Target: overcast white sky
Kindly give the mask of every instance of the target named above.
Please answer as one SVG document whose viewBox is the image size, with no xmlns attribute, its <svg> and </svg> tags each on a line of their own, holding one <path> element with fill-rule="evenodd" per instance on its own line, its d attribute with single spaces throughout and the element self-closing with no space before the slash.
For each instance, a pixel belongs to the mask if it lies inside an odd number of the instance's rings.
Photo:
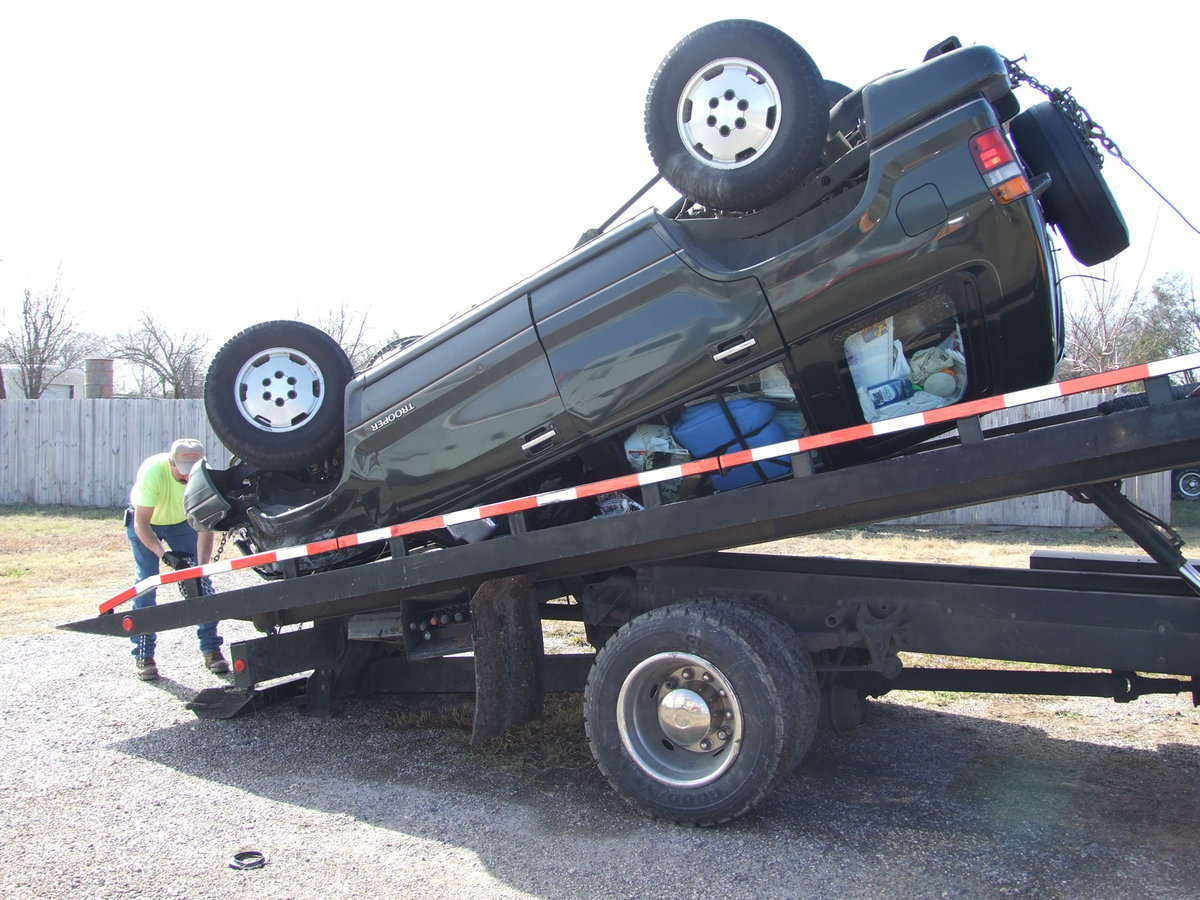
<svg viewBox="0 0 1200 900">
<path fill-rule="evenodd" d="M 1196 138 L 1195 36 L 1188 4 L 1152 2 L 1118 18 L 1094 2 L 1027 4 L 918 3 L 904 16 L 896 3 L 654 2 L 464 4 L 352 2 L 0 2 L 0 308 L 11 320 L 24 290 L 48 291 L 58 271 L 81 326 L 111 335 L 148 310 L 165 324 L 211 334 L 215 347 L 241 328 L 265 319 L 302 317 L 314 322 L 331 305 L 368 308 L 380 332 L 423 333 L 557 259 L 655 173 L 643 139 L 642 112 L 648 82 L 665 53 L 692 28 L 734 14 L 776 24 L 804 44 L 826 77 L 853 85 L 919 61 L 927 48 L 949 35 L 993 46 L 1048 85 L 1068 87 L 1147 178 L 1191 218 L 1200 223 L 1200 184 L 1189 148 Z M 1200 271 L 1200 241 L 1115 159 L 1104 170 L 1131 226 L 1135 245 L 1103 273 L 1130 287 L 1164 273 Z"/>
</svg>

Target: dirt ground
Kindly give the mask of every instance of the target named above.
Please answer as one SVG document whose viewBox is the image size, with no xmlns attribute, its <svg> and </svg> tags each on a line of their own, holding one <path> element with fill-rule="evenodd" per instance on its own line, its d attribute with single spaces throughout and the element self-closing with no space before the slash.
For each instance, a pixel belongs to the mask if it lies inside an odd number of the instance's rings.
<svg viewBox="0 0 1200 900">
<path fill-rule="evenodd" d="M 54 624 L 87 615 L 130 577 L 107 516 L 54 522 L 0 509 L 0 676 L 9 687 L 0 697 L 0 807 L 0 896 L 79 897 L 598 897 L 1200 897 L 1200 862 L 1192 851 L 1200 801 L 1200 717 L 1189 694 L 1143 698 L 1128 704 L 1088 699 L 897 692 L 867 704 L 862 727 L 847 734 L 824 730 L 801 765 L 756 811 L 722 828 L 688 830 L 642 818 L 611 791 L 589 756 L 576 695 L 555 696 L 548 720 L 480 751 L 469 748 L 470 698 L 441 698 L 432 705 L 390 696 L 340 702 L 331 718 L 309 718 L 298 699 L 228 722 L 197 720 L 185 705 L 198 690 L 220 682 L 201 668 L 193 636 L 182 631 L 160 636 L 161 682 L 147 685 L 134 680 L 126 641 L 57 631 Z M 964 535 L 922 533 L 923 554 L 1019 559 L 1024 536 L 1007 531 L 971 536 L 980 546 L 964 550 Z M 914 538 L 878 529 L 835 535 L 791 549 L 811 553 L 893 556 Z M 268 857 L 263 869 L 236 872 L 227 865 L 235 851 L 254 848 Z M 70 568 L 46 544 L 86 551 L 92 564 Z M 1064 543 L 1107 544 L 1111 535 L 1058 535 Z M 221 626 L 230 641 L 254 637 L 246 622 Z"/>
</svg>

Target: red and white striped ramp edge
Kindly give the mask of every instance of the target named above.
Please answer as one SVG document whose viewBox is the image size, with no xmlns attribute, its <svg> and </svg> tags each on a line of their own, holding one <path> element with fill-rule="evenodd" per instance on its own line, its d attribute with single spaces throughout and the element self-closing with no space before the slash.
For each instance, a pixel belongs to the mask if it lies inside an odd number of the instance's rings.
<svg viewBox="0 0 1200 900">
<path fill-rule="evenodd" d="M 871 423 L 772 444 L 560 490 L 523 497 L 326 540 L 249 555 L 150 576 L 111 598 L 98 608 L 102 614 L 153 588 L 196 578 L 328 552 L 459 524 L 677 479 L 686 476 L 724 471 L 747 463 L 803 453 L 825 447 L 979 415 L 1036 402 L 1111 387 L 1156 376 L 1200 368 L 1200 353 L 1129 367 Z"/>
</svg>

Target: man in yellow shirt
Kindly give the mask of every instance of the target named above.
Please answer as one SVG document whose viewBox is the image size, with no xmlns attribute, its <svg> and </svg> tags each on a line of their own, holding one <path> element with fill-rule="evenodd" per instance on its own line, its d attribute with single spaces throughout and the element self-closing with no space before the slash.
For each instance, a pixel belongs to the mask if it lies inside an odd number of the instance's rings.
<svg viewBox="0 0 1200 900">
<path fill-rule="evenodd" d="M 125 516 L 127 534 L 135 561 L 137 582 L 160 572 L 160 560 L 175 569 L 211 561 L 213 532 L 197 532 L 186 521 L 183 503 L 183 494 L 191 469 L 205 454 L 204 447 L 197 440 L 186 438 L 174 441 L 169 452 L 153 455 L 141 464 L 130 494 L 130 507 Z M 222 641 L 217 632 L 217 622 L 197 626 L 197 634 L 206 667 L 216 675 L 230 671 L 220 649 Z M 157 679 L 158 673 L 154 658 L 156 635 L 149 634 L 133 638 L 137 677 L 147 681 Z M 134 599 L 134 609 L 156 605 L 156 590 L 150 590 Z"/>
</svg>

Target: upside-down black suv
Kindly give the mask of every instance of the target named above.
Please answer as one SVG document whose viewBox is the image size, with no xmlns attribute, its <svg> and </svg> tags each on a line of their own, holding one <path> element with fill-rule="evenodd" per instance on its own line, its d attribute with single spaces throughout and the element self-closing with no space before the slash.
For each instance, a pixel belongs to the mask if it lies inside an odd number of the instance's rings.
<svg viewBox="0 0 1200 900">
<path fill-rule="evenodd" d="M 682 197 L 667 212 L 648 211 L 604 234 L 593 234 L 572 253 L 517 286 L 385 356 L 356 376 L 342 350 L 324 333 L 298 322 L 265 322 L 233 336 L 212 361 L 205 390 L 206 409 L 216 433 L 240 461 L 225 471 L 198 465 L 186 492 L 189 521 L 200 528 L 237 531 L 248 552 L 314 541 L 466 507 L 1042 384 L 1052 379 L 1063 348 L 1063 323 L 1051 225 L 1085 266 L 1108 260 L 1127 246 L 1129 237 L 1088 140 L 1060 106 L 1047 102 L 1020 112 L 1006 62 L 993 49 L 946 40 L 915 67 L 886 75 L 855 90 L 824 80 L 807 53 L 784 33 L 762 23 L 731 19 L 696 30 L 667 54 L 651 85 L 646 108 L 647 143 L 660 174 Z M 811 460 L 819 470 L 892 455 L 932 434 L 919 429 L 824 450 Z M 773 462 L 667 486 L 667 499 L 792 476 L 791 467 Z M 496 525 L 485 522 L 425 536 L 432 545 L 486 539 Z M 324 555 L 304 564 L 325 567 L 361 561 L 380 547 Z"/>
</svg>

